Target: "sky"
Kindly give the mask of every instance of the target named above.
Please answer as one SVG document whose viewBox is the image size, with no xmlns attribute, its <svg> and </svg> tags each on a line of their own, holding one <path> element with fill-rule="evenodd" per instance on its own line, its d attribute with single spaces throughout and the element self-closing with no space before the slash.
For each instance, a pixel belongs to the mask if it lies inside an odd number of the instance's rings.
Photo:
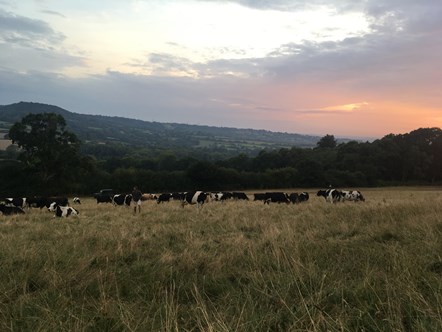
<svg viewBox="0 0 442 332">
<path fill-rule="evenodd" d="M 74 0 L 0 0 L 0 106 L 22 101 L 37 102 L 55 105 L 75 113 L 120 116 L 148 121 L 167 122 L 241 128 L 249 128 L 301 134 L 380 138 L 388 134 L 406 133 L 422 127 L 442 127 L 442 0 L 271 0 Z"/>
</svg>

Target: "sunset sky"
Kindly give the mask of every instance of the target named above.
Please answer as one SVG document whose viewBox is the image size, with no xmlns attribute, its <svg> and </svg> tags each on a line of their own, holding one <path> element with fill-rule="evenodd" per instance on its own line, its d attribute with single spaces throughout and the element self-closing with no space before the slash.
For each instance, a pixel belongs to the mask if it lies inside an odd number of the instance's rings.
<svg viewBox="0 0 442 332">
<path fill-rule="evenodd" d="M 318 135 L 332 134 L 339 137 L 382 137 L 390 133 L 405 133 L 421 127 L 442 127 L 442 0 L 311 0 L 307 1 L 293 0 L 126 0 L 65 0 L 0 0 L 0 106 L 26 100 L 55 105 L 76 113 L 120 116 L 150 121 L 183 123 L 256 129 Z"/>
</svg>

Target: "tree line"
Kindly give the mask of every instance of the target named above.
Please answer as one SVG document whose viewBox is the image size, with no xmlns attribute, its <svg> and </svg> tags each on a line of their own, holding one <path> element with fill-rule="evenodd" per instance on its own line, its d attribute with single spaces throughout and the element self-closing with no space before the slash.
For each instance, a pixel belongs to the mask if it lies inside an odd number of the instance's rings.
<svg viewBox="0 0 442 332">
<path fill-rule="evenodd" d="M 112 188 L 117 191 L 126 192 L 136 184 L 145 192 L 161 192 L 195 190 L 227 190 L 270 189 L 300 187 L 323 187 L 331 185 L 337 187 L 358 187 L 396 185 L 433 185 L 442 183 L 442 130 L 438 128 L 421 128 L 405 134 L 391 134 L 372 142 L 362 142 L 354 141 L 338 144 L 333 135 L 326 135 L 319 140 L 315 148 L 284 148 L 276 150 L 263 150 L 256 156 L 242 154 L 226 159 L 210 160 L 189 156 L 183 156 L 171 150 L 154 157 L 131 150 L 123 157 L 101 159 L 96 156 L 82 152 L 80 140 L 72 133 L 66 130 L 66 122 L 61 115 L 53 113 L 28 114 L 9 129 L 9 136 L 15 145 L 0 153 L 0 166 L 1 196 L 60 194 L 89 195 L 101 188 Z"/>
</svg>

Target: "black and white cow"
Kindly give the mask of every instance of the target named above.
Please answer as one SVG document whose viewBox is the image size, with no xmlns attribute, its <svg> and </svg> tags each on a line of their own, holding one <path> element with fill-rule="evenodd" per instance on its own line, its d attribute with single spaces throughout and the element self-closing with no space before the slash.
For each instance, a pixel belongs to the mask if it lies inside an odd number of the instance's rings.
<svg viewBox="0 0 442 332">
<path fill-rule="evenodd" d="M 265 203 L 266 197 L 266 193 L 254 193 L 253 195 L 254 199 L 252 200 L 257 201 L 264 201 Z"/>
<path fill-rule="evenodd" d="M 186 192 L 182 201 L 182 207 L 187 204 L 191 204 L 192 205 L 196 204 L 198 208 L 203 206 L 204 202 L 208 199 L 209 195 L 205 192 L 201 191 L 195 191 L 193 192 Z"/>
<path fill-rule="evenodd" d="M 248 196 L 243 192 L 232 192 L 231 195 L 232 193 L 232 198 L 236 200 L 249 200 Z"/>
<path fill-rule="evenodd" d="M 0 204 L 0 213 L 1 211 L 3 215 L 23 214 L 25 213 L 23 209 L 21 207 L 13 206 L 9 206 L 4 204 Z"/>
<path fill-rule="evenodd" d="M 231 192 L 214 192 L 210 194 L 210 198 L 215 201 L 220 201 L 224 202 L 225 201 L 233 198 L 233 193 Z"/>
<path fill-rule="evenodd" d="M 292 203 L 299 203 L 299 194 L 297 193 L 290 193 L 288 196 L 289 201 Z"/>
<path fill-rule="evenodd" d="M 304 202 L 309 200 L 309 194 L 306 192 L 305 192 L 298 193 L 290 193 L 288 196 L 290 202 L 293 203 L 299 203 Z"/>
<path fill-rule="evenodd" d="M 365 199 L 361 192 L 357 190 L 344 190 L 340 192 L 342 193 L 341 198 L 342 201 L 347 201 L 345 200 L 357 202 L 358 201 L 365 201 Z"/>
<path fill-rule="evenodd" d="M 265 199 L 264 203 L 267 204 L 271 203 L 269 202 L 282 203 L 291 203 L 287 194 L 283 192 L 266 192 L 265 195 Z"/>
<path fill-rule="evenodd" d="M 27 200 L 28 206 L 42 209 L 43 207 L 49 208 L 50 204 L 54 202 L 61 206 L 67 206 L 69 205 L 69 201 L 67 197 L 59 196 L 43 197 L 45 196 L 35 196 L 33 197 L 28 197 Z"/>
<path fill-rule="evenodd" d="M 184 199 L 185 193 L 181 192 L 174 192 L 170 194 L 172 200 L 181 201 Z"/>
<path fill-rule="evenodd" d="M 74 208 L 67 206 L 61 206 L 54 202 L 52 203 L 51 203 L 48 209 L 51 212 L 55 212 L 54 218 L 55 217 L 69 217 L 67 216 L 73 215 L 78 216 L 79 214 L 78 210 L 77 210 Z"/>
<path fill-rule="evenodd" d="M 324 190 L 320 190 L 317 192 L 317 196 L 321 196 L 325 198 L 326 202 L 335 203 L 341 200 L 341 195 L 342 197 L 341 191 L 340 191 L 336 189 L 330 189 L 332 188 Z"/>
<path fill-rule="evenodd" d="M 309 194 L 306 192 L 301 192 L 298 197 L 298 201 L 301 202 L 305 202 L 309 200 Z"/>
<path fill-rule="evenodd" d="M 8 206 L 19 207 L 23 209 L 29 206 L 28 203 L 27 198 L 6 198 L 5 200 L 5 204 Z"/>
<path fill-rule="evenodd" d="M 132 195 L 130 194 L 117 194 L 113 196 L 112 201 L 115 206 L 117 205 L 121 205 L 130 206 L 130 204 L 132 200 Z"/>
<path fill-rule="evenodd" d="M 79 197 L 74 197 L 73 200 L 74 203 L 77 204 L 81 204 L 81 201 Z"/>
<path fill-rule="evenodd" d="M 159 204 L 165 202 L 169 202 L 172 197 L 171 193 L 163 193 L 157 196 L 157 204 Z"/>
<path fill-rule="evenodd" d="M 114 202 L 112 200 L 113 197 L 110 195 L 102 195 L 94 197 L 96 198 L 97 204 L 102 203 L 110 203 Z"/>
</svg>

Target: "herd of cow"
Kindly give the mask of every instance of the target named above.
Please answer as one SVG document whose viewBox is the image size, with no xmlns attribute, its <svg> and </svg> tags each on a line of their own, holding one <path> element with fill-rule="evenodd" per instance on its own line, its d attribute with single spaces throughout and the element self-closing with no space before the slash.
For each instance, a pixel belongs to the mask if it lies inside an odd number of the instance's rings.
<svg viewBox="0 0 442 332">
<path fill-rule="evenodd" d="M 65 217 L 79 214 L 78 210 L 70 206 L 67 197 L 31 197 L 29 198 L 5 198 L 0 205 L 0 211 L 3 215 L 20 214 L 25 214 L 25 208 L 33 207 L 38 208 L 46 208 L 51 212 L 55 212 L 55 217 Z M 250 200 L 248 195 L 243 192 L 214 192 L 195 191 L 191 192 L 182 192 L 155 194 L 143 194 L 141 199 L 144 201 L 149 200 L 154 200 L 159 204 L 174 200 L 179 201 L 183 207 L 187 204 L 196 204 L 199 208 L 205 203 L 209 201 L 218 201 L 223 202 L 229 200 Z M 253 201 L 261 201 L 265 204 L 276 203 L 301 203 L 309 200 L 309 194 L 306 192 L 297 193 L 273 192 L 253 193 Z M 316 196 L 325 198 L 326 202 L 335 203 L 342 201 L 365 201 L 365 199 L 360 191 L 356 190 L 347 191 L 329 188 L 325 190 L 319 190 Z M 117 194 L 113 195 L 96 197 L 97 203 L 111 203 L 116 206 L 121 205 L 130 206 L 132 199 L 132 194 Z M 81 204 L 80 198 L 76 197 L 72 200 L 76 204 Z"/>
<path fill-rule="evenodd" d="M 54 216 L 59 217 L 66 217 L 72 215 L 77 215 L 79 214 L 78 210 L 74 208 L 69 206 L 69 202 L 67 197 L 55 196 L 51 197 L 37 197 L 15 198 L 4 198 L 2 203 L 0 203 L 0 211 L 4 215 L 25 214 L 25 208 L 29 208 L 33 207 L 42 209 L 43 208 L 47 209 L 51 212 L 55 212 Z M 77 204 L 81 204 L 80 198 L 76 197 L 72 201 Z"/>
</svg>

